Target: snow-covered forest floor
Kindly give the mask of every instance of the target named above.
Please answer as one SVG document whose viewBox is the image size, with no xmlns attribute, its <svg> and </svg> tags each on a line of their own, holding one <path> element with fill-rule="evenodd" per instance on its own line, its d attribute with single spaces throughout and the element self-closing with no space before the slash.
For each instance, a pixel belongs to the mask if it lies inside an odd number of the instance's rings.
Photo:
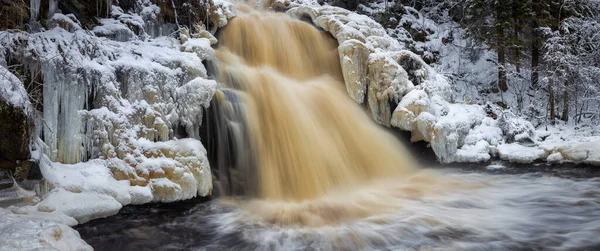
<svg viewBox="0 0 600 251">
<path fill-rule="evenodd" d="M 450 17 L 449 10 L 443 10 L 442 4 L 420 11 L 408 5 L 399 5 L 394 1 L 385 1 L 381 0 L 360 4 L 357 9 L 358 13 L 365 14 L 382 23 L 389 35 L 397 39 L 403 46 L 418 54 L 438 72 L 447 78 L 453 91 L 450 102 L 483 105 L 488 117 L 496 117 L 500 120 L 486 119 L 471 125 L 464 142 L 459 132 L 458 149 L 445 161 L 442 156 L 442 162 L 475 162 L 486 161 L 491 158 L 486 155 L 517 163 L 530 163 L 534 161 L 546 161 L 550 163 L 572 162 L 598 165 L 600 160 L 598 153 L 600 146 L 600 131 L 597 119 L 590 119 L 562 121 L 548 121 L 546 112 L 547 93 L 544 88 L 530 89 L 527 80 L 531 73 L 531 67 L 520 64 L 518 72 L 514 64 L 507 64 L 508 91 L 504 92 L 494 90 L 498 77 L 496 52 L 489 46 L 471 37 L 466 29 Z M 465 106 L 459 107 L 452 120 L 461 120 L 465 123 L 472 123 L 473 117 L 466 114 L 474 110 Z M 547 74 L 543 79 L 554 78 Z"/>
</svg>

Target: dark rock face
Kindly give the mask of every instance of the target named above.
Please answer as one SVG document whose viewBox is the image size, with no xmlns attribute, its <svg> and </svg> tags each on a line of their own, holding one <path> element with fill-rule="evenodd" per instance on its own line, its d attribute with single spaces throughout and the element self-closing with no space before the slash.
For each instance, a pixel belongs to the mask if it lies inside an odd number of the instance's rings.
<svg viewBox="0 0 600 251">
<path fill-rule="evenodd" d="M 28 147 L 31 133 L 30 124 L 27 117 L 22 110 L 11 106 L 1 101 L 0 102 L 0 118 L 3 118 L 0 122 L 0 159 L 7 160 L 27 160 L 29 157 L 29 151 Z"/>
<path fill-rule="evenodd" d="M 333 0 L 329 2 L 331 2 L 331 5 L 347 9 L 348 10 L 355 11 L 357 8 L 359 4 L 359 0 Z"/>
<path fill-rule="evenodd" d="M 29 144 L 32 132 L 31 127 L 31 123 L 28 118 L 21 109 L 13 107 L 0 100 L 0 129 L 0 169 L 10 169 L 17 179 L 21 180 L 27 177 L 31 164 L 27 161 L 29 158 Z"/>
<path fill-rule="evenodd" d="M 74 14 L 81 23 L 89 29 L 94 26 L 98 23 L 96 17 L 103 18 L 109 17 L 111 12 L 111 7 L 108 1 L 100 0 L 96 1 L 80 0 L 63 0 L 58 2 L 58 7 L 66 14 Z"/>
<path fill-rule="evenodd" d="M 7 0 L 0 0 L 0 30 L 9 29 L 13 29 L 22 28 L 29 18 L 29 12 L 27 3 L 23 1 Z"/>
</svg>

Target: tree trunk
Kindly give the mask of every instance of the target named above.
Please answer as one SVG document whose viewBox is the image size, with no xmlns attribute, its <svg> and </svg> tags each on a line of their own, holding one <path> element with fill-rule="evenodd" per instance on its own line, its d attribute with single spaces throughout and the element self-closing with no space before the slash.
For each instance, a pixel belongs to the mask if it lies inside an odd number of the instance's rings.
<svg viewBox="0 0 600 251">
<path fill-rule="evenodd" d="M 548 99 L 550 112 L 550 119 L 552 124 L 554 124 L 554 121 L 556 117 L 555 110 L 555 104 L 553 86 L 553 81 L 554 80 L 550 79 L 548 85 L 548 89 L 549 95 Z"/>
<path fill-rule="evenodd" d="M 567 83 L 565 83 L 565 89 L 563 97 L 563 108 L 561 120 L 566 121 L 568 121 L 569 117 L 569 98 L 567 86 Z"/>
<path fill-rule="evenodd" d="M 537 89 L 539 85 L 539 70 L 538 72 L 540 54 L 539 47 L 539 40 L 538 35 L 536 30 L 540 27 L 537 20 L 540 18 L 540 11 L 539 0 L 532 0 L 532 8 L 534 9 L 535 15 L 532 19 L 531 26 L 532 33 L 531 44 L 531 89 Z"/>
<path fill-rule="evenodd" d="M 495 3 L 496 15 L 496 22 L 495 24 L 496 28 L 496 32 L 498 64 L 498 86 L 501 91 L 504 92 L 508 90 L 506 75 L 505 63 L 506 59 L 505 56 L 504 29 L 503 24 L 504 18 L 504 14 L 502 9 L 502 5 L 501 1 L 497 0 Z"/>
<path fill-rule="evenodd" d="M 512 11 L 513 33 L 514 38 L 513 43 L 514 50 L 513 48 L 515 67 L 517 72 L 520 73 L 520 49 L 518 43 L 517 45 L 517 41 L 520 41 L 519 36 L 520 25 L 519 14 L 519 7 L 517 3 L 517 1 L 513 1 Z"/>
</svg>

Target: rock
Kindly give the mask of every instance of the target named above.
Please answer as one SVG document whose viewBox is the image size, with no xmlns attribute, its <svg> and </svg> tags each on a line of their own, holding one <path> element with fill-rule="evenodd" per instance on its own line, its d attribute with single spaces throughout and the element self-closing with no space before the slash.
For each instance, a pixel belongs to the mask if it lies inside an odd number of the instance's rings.
<svg viewBox="0 0 600 251">
<path fill-rule="evenodd" d="M 340 7 L 351 11 L 355 11 L 357 9 L 359 2 L 359 0 L 334 0 L 329 2 L 333 6 Z"/>
<path fill-rule="evenodd" d="M 0 2 L 0 30 L 13 29 L 25 28 L 24 26 L 29 19 L 30 12 L 29 11 L 29 7 L 26 1 L 16 1 L 4 0 Z"/>
<path fill-rule="evenodd" d="M 566 150 L 562 150 L 562 154 L 565 159 L 579 163 L 581 162 L 593 165 L 600 165 L 600 141 L 594 141 L 588 142 L 578 144 Z"/>
<path fill-rule="evenodd" d="M 29 157 L 29 148 L 28 148 L 31 136 L 32 126 L 28 118 L 22 109 L 9 105 L 0 99 L 0 124 L 0 160 L 7 160 L 11 161 L 22 160 L 27 160 Z"/>
<path fill-rule="evenodd" d="M 366 93 L 366 88 L 368 83 L 367 78 L 368 66 L 367 64 L 369 56 L 371 52 L 363 42 L 356 40 L 349 40 L 344 43 L 339 45 L 338 49 L 340 57 L 341 67 L 347 90 L 349 94 L 356 102 L 360 104 L 364 102 Z"/>
<path fill-rule="evenodd" d="M 522 118 L 518 117 L 511 112 L 504 112 L 500 117 L 498 121 L 498 126 L 502 129 L 503 133 L 506 137 L 508 143 L 517 142 L 525 143 L 529 143 L 535 141 L 536 137 L 535 132 L 535 128 L 532 123 Z"/>
<path fill-rule="evenodd" d="M 87 244 L 80 237 L 79 233 L 71 228 L 56 217 L 51 217 L 50 220 L 46 219 L 49 215 L 39 212 L 32 213 L 30 212 L 20 212 L 14 213 L 9 210 L 0 208 L 0 251 L 27 250 L 50 250 L 73 251 L 90 251 L 94 249 Z"/>
<path fill-rule="evenodd" d="M 421 90 L 413 90 L 404 96 L 402 100 L 396 108 L 393 113 L 391 121 L 391 125 L 399 128 L 405 131 L 412 131 L 416 129 L 415 120 L 419 115 L 423 112 L 429 111 L 429 97 L 425 91 Z"/>
<path fill-rule="evenodd" d="M 36 197 L 36 193 L 31 191 L 26 190 L 22 188 L 17 184 L 9 173 L 5 171 L 0 170 L 0 186 L 5 187 L 0 189 L 0 207 L 6 207 L 12 205 L 29 205 L 38 201 Z"/>
<path fill-rule="evenodd" d="M 531 163 L 539 159 L 544 159 L 548 157 L 549 153 L 541 148 L 524 146 L 517 143 L 512 143 L 510 144 L 503 144 L 498 146 L 498 151 L 499 155 L 502 160 L 507 160 L 511 162 L 527 164 L 525 163 Z M 555 158 L 555 156 L 552 157 Z"/>
<path fill-rule="evenodd" d="M 12 177 L 11 172 L 9 169 L 0 169 L 0 190 L 11 188 L 13 185 L 14 181 Z"/>
<path fill-rule="evenodd" d="M 408 73 L 398 64 L 398 60 L 403 53 L 374 53 L 369 56 L 368 67 L 369 76 L 368 87 L 368 94 L 367 98 L 369 111 L 371 111 L 371 116 L 379 123 L 383 125 L 390 126 L 392 115 L 392 109 L 396 109 L 390 105 L 399 103 L 403 96 L 413 89 L 414 85 L 408 78 Z"/>
<path fill-rule="evenodd" d="M 38 205 L 38 210 L 44 212 L 51 212 L 58 211 L 74 218 L 81 224 L 89 221 L 95 219 L 107 217 L 116 214 L 121 209 L 122 205 L 111 196 L 97 193 L 87 192 L 75 193 L 67 191 L 63 189 L 55 189 L 48 194 Z"/>
<path fill-rule="evenodd" d="M 191 139 L 185 139 L 163 142 L 151 142 L 144 139 L 130 141 L 128 146 L 120 146 L 121 151 L 109 161 L 108 165 L 116 180 L 128 181 L 133 186 L 149 186 L 152 192 L 154 202 L 170 202 L 192 198 L 198 196 L 209 196 L 212 191 L 212 177 L 206 151 L 199 140 Z M 124 161 L 114 158 L 118 157 Z"/>
</svg>

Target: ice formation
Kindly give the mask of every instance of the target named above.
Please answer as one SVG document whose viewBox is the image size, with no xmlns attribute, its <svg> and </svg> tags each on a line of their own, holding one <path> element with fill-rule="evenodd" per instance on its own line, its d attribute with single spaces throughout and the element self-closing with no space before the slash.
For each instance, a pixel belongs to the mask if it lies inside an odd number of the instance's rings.
<svg viewBox="0 0 600 251">
<path fill-rule="evenodd" d="M 430 42 L 412 41 L 410 34 L 401 33 L 409 31 L 395 29 L 386 31 L 382 26 L 369 18 L 340 8 L 318 5 L 301 1 L 284 1 L 273 1 L 273 6 L 290 8 L 286 13 L 297 18 L 309 18 L 313 23 L 329 32 L 338 40 L 341 65 L 347 90 L 350 96 L 359 103 L 366 103 L 372 118 L 380 124 L 397 127 L 403 130 L 412 132 L 412 142 L 424 140 L 429 143 L 441 163 L 464 162 L 485 162 L 496 156 L 513 162 L 528 163 L 538 160 L 545 160 L 551 162 L 581 162 L 593 164 L 597 162 L 592 143 L 579 144 L 577 148 L 568 140 L 543 141 L 538 136 L 538 132 L 531 123 L 507 111 L 495 110 L 490 112 L 488 106 L 454 103 L 457 88 L 450 85 L 444 76 L 438 73 L 422 59 L 428 56 L 427 50 L 432 48 L 447 53 L 440 41 L 446 34 L 437 32 Z M 434 22 L 419 15 L 416 10 L 406 6 L 407 13 L 399 21 L 399 28 L 407 25 L 418 26 L 423 29 L 437 30 Z M 423 52 L 422 57 L 407 49 Z M 449 69 L 449 65 L 442 65 L 437 68 Z M 587 137 L 586 142 L 595 139 Z M 394 35 L 392 39 L 387 33 Z"/>
<path fill-rule="evenodd" d="M 372 117 L 379 123 L 389 126 L 391 115 L 390 103 L 397 104 L 405 93 L 414 87 L 414 83 L 410 80 L 408 75 L 401 66 L 402 55 L 406 55 L 407 51 L 403 51 L 398 42 L 387 35 L 381 25 L 369 18 L 344 9 L 328 6 L 301 5 L 286 11 L 289 15 L 299 18 L 310 18 L 314 24 L 326 30 L 338 40 L 339 45 L 338 50 L 341 63 L 342 72 L 348 93 L 355 101 L 361 104 L 366 102 Z"/>
<path fill-rule="evenodd" d="M 39 161 L 44 180 L 35 188 L 42 201 L 37 204 L 0 212 L 5 224 L 0 224 L 0 242 L 9 249 L 35 249 L 24 240 L 50 249 L 67 250 L 87 250 L 91 248 L 81 241 L 77 233 L 66 226 L 116 214 L 123 205 L 157 202 L 169 202 L 210 195 L 212 191 L 212 177 L 205 150 L 200 141 L 198 130 L 202 122 L 203 110 L 208 107 L 216 89 L 216 81 L 209 80 L 204 62 L 214 59 L 214 50 L 210 47 L 217 42 L 210 32 L 203 30 L 193 35 L 184 29 L 178 31 L 183 35 L 176 39 L 165 32 L 173 28 L 156 20 L 160 9 L 149 1 L 139 0 L 133 11 L 124 12 L 119 7 L 113 6 L 111 17 L 100 20 L 100 24 L 90 31 L 86 30 L 73 14 L 54 13 L 47 20 L 48 29 L 35 33 L 0 30 L 0 100 L 23 110 L 28 114 L 35 112 L 21 80 L 7 69 L 16 60 L 28 72 L 43 82 L 43 114 L 39 114 L 37 124 L 40 138 L 31 144 L 31 158 Z M 235 13 L 234 5 L 225 1 L 215 1 L 210 10 L 214 23 L 223 26 Z M 24 236 L 6 235 L 12 230 L 18 230 Z M 30 226 L 30 230 L 14 229 L 20 224 Z M 49 231 L 57 232 L 54 236 L 45 234 Z"/>
</svg>

